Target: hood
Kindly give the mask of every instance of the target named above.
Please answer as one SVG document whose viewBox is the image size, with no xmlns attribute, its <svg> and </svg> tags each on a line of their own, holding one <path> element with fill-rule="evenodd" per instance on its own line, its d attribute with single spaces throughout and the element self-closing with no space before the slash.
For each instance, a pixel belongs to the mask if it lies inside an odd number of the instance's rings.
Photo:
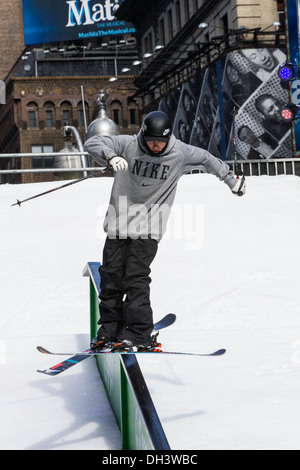
<svg viewBox="0 0 300 470">
<path fill-rule="evenodd" d="M 143 137 L 142 132 L 140 131 L 137 136 L 138 142 L 141 149 L 147 153 L 152 157 L 156 157 L 158 158 L 163 157 L 163 156 L 168 154 L 173 148 L 176 142 L 176 138 L 175 138 L 174 134 L 171 135 L 169 140 L 166 146 L 161 154 L 157 155 L 151 155 L 151 154 L 148 147 L 145 143 Z"/>
</svg>

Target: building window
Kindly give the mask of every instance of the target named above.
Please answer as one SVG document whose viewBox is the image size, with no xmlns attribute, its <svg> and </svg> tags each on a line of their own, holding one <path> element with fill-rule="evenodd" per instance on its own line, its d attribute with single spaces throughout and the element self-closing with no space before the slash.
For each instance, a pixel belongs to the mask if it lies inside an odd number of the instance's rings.
<svg viewBox="0 0 300 470">
<path fill-rule="evenodd" d="M 32 159 L 32 168 L 34 169 L 47 168 L 53 168 L 54 162 L 54 156 L 44 156 L 38 155 L 40 156 L 33 156 Z M 49 153 L 53 153 L 54 151 L 54 146 L 50 144 L 46 145 L 32 145 L 31 148 L 31 153 L 36 154 Z"/>
<path fill-rule="evenodd" d="M 55 108 L 53 103 L 49 102 L 47 104 L 46 102 L 44 107 L 45 109 L 46 127 L 49 128 L 53 128 L 54 126 L 55 117 L 54 116 L 54 112 Z"/>
<path fill-rule="evenodd" d="M 168 13 L 168 29 L 169 39 L 170 41 L 173 37 L 173 25 L 172 10 L 169 10 Z"/>
<path fill-rule="evenodd" d="M 81 109 L 79 110 L 80 126 L 83 127 L 85 126 L 85 120 L 84 113 L 83 109 Z"/>
<path fill-rule="evenodd" d="M 29 127 L 31 128 L 35 128 L 36 126 L 36 112 L 34 111 L 29 111 Z"/>
<path fill-rule="evenodd" d="M 88 122 L 89 115 L 88 117 L 88 105 L 86 102 L 84 103 L 85 107 L 85 111 L 83 107 L 83 102 L 80 102 L 78 106 L 79 117 L 79 121 L 80 127 L 85 127 L 85 117 Z"/>
<path fill-rule="evenodd" d="M 51 110 L 47 110 L 49 111 L 46 111 L 46 127 L 53 127 L 53 112 Z"/>
<path fill-rule="evenodd" d="M 181 20 L 180 7 L 180 3 L 178 0 L 175 5 L 176 21 L 176 30 L 179 31 L 181 30 Z"/>
<path fill-rule="evenodd" d="M 113 121 L 118 125 L 120 124 L 120 120 L 119 109 L 114 109 L 113 112 Z"/>
<path fill-rule="evenodd" d="M 284 5 L 284 1 L 282 0 L 277 0 L 277 4 L 278 16 L 279 21 L 281 24 L 280 30 L 284 31 L 285 29 L 285 18 Z"/>
<path fill-rule="evenodd" d="M 69 110 L 63 110 L 63 125 L 69 125 L 70 123 L 70 114 Z"/>
<path fill-rule="evenodd" d="M 185 18 L 186 22 L 188 22 L 190 18 L 189 2 L 189 0 L 185 0 L 184 2 L 185 14 Z"/>
<path fill-rule="evenodd" d="M 148 36 L 148 52 L 153 53 L 153 45 L 152 32 L 150 32 Z"/>
<path fill-rule="evenodd" d="M 67 125 L 71 125 L 72 121 L 72 106 L 70 102 L 69 102 L 66 101 L 61 104 L 61 108 L 63 124 L 64 126 Z"/>
<path fill-rule="evenodd" d="M 228 16 L 226 12 L 221 19 L 220 17 L 221 25 L 221 27 L 224 31 L 225 34 L 228 33 Z M 226 47 L 230 47 L 230 43 L 228 35 L 226 38 L 225 44 L 226 42 Z"/>
<path fill-rule="evenodd" d="M 120 101 L 116 100 L 111 103 L 112 117 L 113 120 L 118 126 L 121 125 L 122 115 L 122 104 Z"/>
<path fill-rule="evenodd" d="M 37 126 L 37 113 L 38 107 L 36 103 L 32 102 L 31 102 L 27 104 L 28 115 L 29 127 L 32 128 L 36 128 Z"/>
<path fill-rule="evenodd" d="M 165 26 L 164 19 L 161 19 L 159 23 L 159 30 L 160 40 L 160 44 L 164 46 L 165 44 Z"/>
<path fill-rule="evenodd" d="M 136 115 L 136 109 L 132 109 L 128 110 L 130 111 L 130 124 L 131 126 L 135 126 L 137 124 Z"/>
</svg>

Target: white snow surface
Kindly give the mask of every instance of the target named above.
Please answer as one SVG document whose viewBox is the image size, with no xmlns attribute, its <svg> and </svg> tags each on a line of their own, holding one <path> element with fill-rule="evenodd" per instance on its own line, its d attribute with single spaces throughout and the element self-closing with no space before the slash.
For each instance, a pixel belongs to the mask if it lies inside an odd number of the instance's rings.
<svg viewBox="0 0 300 470">
<path fill-rule="evenodd" d="M 225 347 L 226 356 L 214 358 L 158 355 L 142 355 L 138 359 L 172 450 L 285 450 L 300 449 L 300 317 L 299 313 L 300 257 L 300 179 L 293 176 L 247 177 L 247 195 L 239 199 L 226 186 L 211 175 L 195 174 L 181 177 L 168 232 L 160 244 L 158 254 L 152 265 L 151 296 L 155 322 L 170 311 L 177 314 L 177 322 L 160 333 L 160 340 L 165 350 L 208 352 Z M 88 180 L 15 207 L 10 207 L 14 202 L 58 186 L 58 182 L 21 185 L 0 185 L 1 255 L 0 285 L 1 290 L 0 343 L 0 448 L 7 450 L 121 450 L 121 437 L 92 357 L 55 378 L 36 373 L 36 369 L 47 369 L 62 358 L 42 355 L 35 350 L 39 344 L 54 350 L 83 350 L 89 343 L 89 282 L 81 275 L 87 262 L 100 261 L 105 237 L 102 230 L 103 217 L 108 204 L 112 182 L 111 177 Z"/>
</svg>

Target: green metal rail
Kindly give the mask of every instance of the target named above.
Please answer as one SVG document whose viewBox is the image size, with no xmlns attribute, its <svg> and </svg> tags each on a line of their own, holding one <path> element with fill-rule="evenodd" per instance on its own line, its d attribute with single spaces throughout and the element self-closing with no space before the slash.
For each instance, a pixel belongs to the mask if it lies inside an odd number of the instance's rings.
<svg viewBox="0 0 300 470">
<path fill-rule="evenodd" d="M 109 400 L 121 432 L 123 450 L 171 450 L 155 408 L 145 381 L 135 355 L 116 355 L 108 354 L 95 356 L 100 374 Z M 95 337 L 98 329 L 99 311 L 100 278 L 99 271 L 100 264 L 95 262 L 89 262 L 84 270 L 83 275 L 90 278 L 90 312 L 91 338 Z"/>
</svg>

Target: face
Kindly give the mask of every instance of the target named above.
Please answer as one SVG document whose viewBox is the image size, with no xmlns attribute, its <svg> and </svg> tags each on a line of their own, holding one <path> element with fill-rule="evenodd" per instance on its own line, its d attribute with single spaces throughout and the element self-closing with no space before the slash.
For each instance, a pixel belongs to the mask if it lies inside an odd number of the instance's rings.
<svg viewBox="0 0 300 470">
<path fill-rule="evenodd" d="M 273 58 L 268 49 L 264 48 L 260 48 L 262 49 L 243 49 L 243 54 L 254 64 L 260 67 L 261 67 L 267 71 L 271 72 L 276 64 Z"/>
<path fill-rule="evenodd" d="M 250 128 L 246 127 L 245 127 L 241 130 L 240 135 L 240 139 L 251 146 L 256 147 L 259 143 L 258 139 L 257 138 Z"/>
<path fill-rule="evenodd" d="M 184 109 L 187 111 L 185 112 L 190 112 L 192 109 L 192 100 L 190 96 L 186 93 L 185 92 L 183 99 L 183 103 Z"/>
<path fill-rule="evenodd" d="M 272 119 L 279 120 L 281 119 L 280 108 L 278 104 L 275 99 L 268 98 L 264 100 L 264 101 L 261 105 L 262 111 L 265 116 L 266 117 L 272 120 Z"/>
<path fill-rule="evenodd" d="M 229 81 L 233 83 L 237 83 L 239 80 L 239 76 L 238 72 L 235 67 L 231 64 L 228 64 L 227 67 L 226 71 Z"/>
<path fill-rule="evenodd" d="M 151 151 L 152 152 L 155 154 L 159 154 L 165 147 L 166 146 L 166 142 L 154 141 L 148 141 L 146 140 L 147 145 Z"/>
</svg>

